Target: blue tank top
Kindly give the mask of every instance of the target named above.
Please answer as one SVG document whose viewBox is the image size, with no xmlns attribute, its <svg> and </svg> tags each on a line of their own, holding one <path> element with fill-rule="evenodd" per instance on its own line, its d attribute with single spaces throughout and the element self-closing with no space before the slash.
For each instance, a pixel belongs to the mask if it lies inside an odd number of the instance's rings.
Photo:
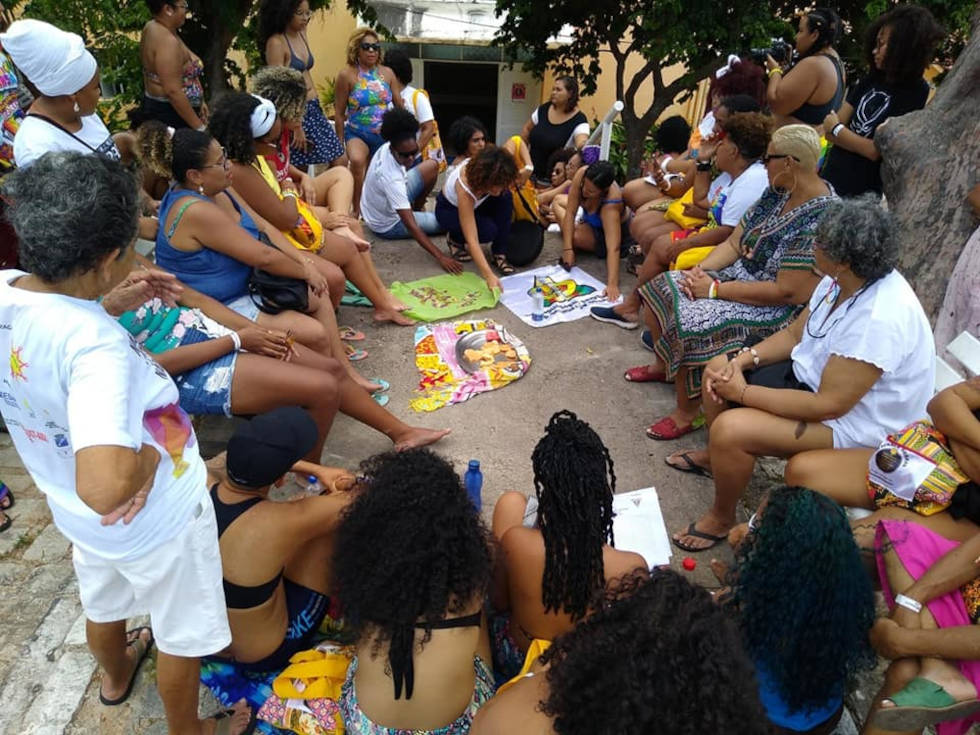
<svg viewBox="0 0 980 735">
<path fill-rule="evenodd" d="M 811 711 L 791 711 L 778 692 L 777 683 L 764 667 L 757 665 L 756 670 L 756 676 L 759 689 L 760 701 L 770 722 L 783 728 L 800 732 L 805 732 L 825 722 L 836 713 L 842 703 L 842 695 L 834 697 L 823 706 Z"/>
<path fill-rule="evenodd" d="M 155 259 L 159 266 L 173 273 L 185 284 L 223 303 L 227 303 L 248 293 L 248 285 L 253 267 L 229 256 L 206 247 L 194 252 L 183 251 L 173 247 L 169 242 L 183 213 L 178 209 L 178 215 L 168 229 L 164 225 L 168 221 L 170 211 L 176 202 L 187 197 L 210 201 L 207 197 L 191 190 L 173 187 L 165 193 L 159 208 L 159 226 L 156 240 Z M 240 226 L 254 238 L 258 235 L 258 228 L 248 213 L 242 209 L 236 200 L 228 195 L 240 215 Z"/>
</svg>

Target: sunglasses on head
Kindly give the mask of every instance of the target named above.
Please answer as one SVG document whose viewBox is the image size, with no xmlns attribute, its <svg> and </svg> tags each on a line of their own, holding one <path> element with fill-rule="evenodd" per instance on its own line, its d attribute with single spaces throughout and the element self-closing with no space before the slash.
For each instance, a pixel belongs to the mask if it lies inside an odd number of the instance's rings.
<svg viewBox="0 0 980 735">
<path fill-rule="evenodd" d="M 372 51 L 379 52 L 381 49 L 381 43 L 360 42 L 360 49 L 366 51 Z"/>
</svg>

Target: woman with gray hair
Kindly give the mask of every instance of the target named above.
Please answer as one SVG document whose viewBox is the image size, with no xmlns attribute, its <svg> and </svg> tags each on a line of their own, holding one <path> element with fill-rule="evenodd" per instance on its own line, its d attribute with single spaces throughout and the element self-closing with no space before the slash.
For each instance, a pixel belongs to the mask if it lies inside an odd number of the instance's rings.
<svg viewBox="0 0 980 735">
<path fill-rule="evenodd" d="M 876 447 L 882 435 L 896 431 L 922 416 L 933 391 L 935 352 L 930 325 L 912 288 L 896 269 L 899 253 L 893 218 L 870 196 L 830 203 L 817 229 L 814 247 L 816 266 L 826 276 L 817 284 L 807 306 L 793 323 L 767 338 L 711 360 L 705 370 L 702 403 L 709 429 L 709 449 L 686 452 L 691 463 L 714 475 L 715 497 L 711 510 L 674 536 L 674 543 L 688 552 L 707 549 L 724 539 L 735 523 L 736 505 L 748 483 L 758 456 L 788 457 L 812 449 Z"/>
<path fill-rule="evenodd" d="M 213 732 L 237 735 L 255 730 L 255 717 L 241 701 L 217 723 L 197 720 L 199 658 L 230 645 L 214 510 L 206 491 L 206 471 L 189 418 L 179 406 L 177 388 L 169 377 L 104 310 L 99 300 L 108 293 L 134 305 L 155 294 L 171 302 L 176 295 L 173 278 L 156 270 L 130 276 L 137 225 L 137 183 L 118 163 L 99 156 L 65 152 L 42 155 L 28 170 L 20 169 L 4 179 L 3 194 L 12 204 L 8 214 L 19 238 L 21 262 L 28 271 L 7 270 L 0 273 L 0 352 L 10 357 L 2 413 L 19 456 L 48 502 L 57 529 L 71 541 L 89 648 L 104 671 L 98 698 L 106 706 L 119 705 L 129 697 L 138 668 L 154 644 L 158 646 L 157 679 L 170 733 Z M 126 618 L 149 614 L 153 626 L 126 630 Z"/>
</svg>

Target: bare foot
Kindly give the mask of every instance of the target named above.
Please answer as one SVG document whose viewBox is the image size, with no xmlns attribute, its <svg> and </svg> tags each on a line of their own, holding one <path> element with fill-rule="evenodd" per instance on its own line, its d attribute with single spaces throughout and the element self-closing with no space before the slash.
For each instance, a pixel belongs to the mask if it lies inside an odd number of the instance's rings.
<svg viewBox="0 0 980 735">
<path fill-rule="evenodd" d="M 450 433 L 451 429 L 431 430 L 420 427 L 407 427 L 404 431 L 390 436 L 394 443 L 396 451 L 403 451 L 409 449 L 423 447 L 437 442 Z"/>
<path fill-rule="evenodd" d="M 353 241 L 359 250 L 363 251 L 370 248 L 371 242 L 358 235 L 348 226 L 342 226 L 334 229 L 334 233 L 347 238 Z"/>
<path fill-rule="evenodd" d="M 135 671 L 142 659 L 147 647 L 151 645 L 152 633 L 149 628 L 144 627 L 136 631 L 127 632 L 127 645 L 125 653 L 127 660 L 127 666 L 124 678 L 115 683 L 104 672 L 100 691 L 101 698 L 111 701 L 115 700 L 123 696 L 129 687 Z"/>
<path fill-rule="evenodd" d="M 230 708 L 212 717 L 201 720 L 202 732 L 206 735 L 214 735 L 217 731 L 219 722 L 230 718 L 230 723 L 226 732 L 230 735 L 240 735 L 247 730 L 252 720 L 252 712 L 245 700 L 241 699 Z"/>
<path fill-rule="evenodd" d="M 388 295 L 388 300 L 393 309 L 397 311 L 405 311 L 410 307 L 389 292 Z"/>
<path fill-rule="evenodd" d="M 682 531 L 675 533 L 672 538 L 684 550 L 695 552 L 705 550 L 712 547 L 721 542 L 726 540 L 728 532 L 735 523 L 718 520 L 709 513 Z M 695 535 L 694 531 L 697 531 L 700 535 Z"/>
<path fill-rule="evenodd" d="M 714 558 L 709 561 L 709 566 L 717 581 L 723 585 L 728 585 L 729 566 L 721 560 Z"/>
<path fill-rule="evenodd" d="M 377 322 L 391 322 L 398 325 L 405 326 L 411 326 L 415 324 L 415 321 L 402 315 L 399 311 L 392 309 L 376 309 L 372 318 Z"/>
</svg>

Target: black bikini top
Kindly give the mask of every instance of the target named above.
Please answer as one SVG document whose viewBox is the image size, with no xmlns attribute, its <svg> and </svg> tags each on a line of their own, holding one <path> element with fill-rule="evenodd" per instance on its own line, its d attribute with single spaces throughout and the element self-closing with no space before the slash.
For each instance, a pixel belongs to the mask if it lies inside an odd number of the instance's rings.
<svg viewBox="0 0 980 735">
<path fill-rule="evenodd" d="M 243 586 L 230 582 L 223 578 L 223 585 L 226 602 L 226 606 L 231 609 L 247 609 L 259 606 L 270 599 L 275 592 L 282 578 L 282 569 L 272 580 L 257 586 Z M 217 492 L 218 485 L 216 482 L 209 491 L 214 505 L 219 539 L 231 524 L 247 511 L 263 500 L 260 496 L 235 504 L 225 504 L 219 498 Z"/>
<path fill-rule="evenodd" d="M 482 610 L 470 615 L 427 622 L 417 622 L 413 624 L 398 625 L 392 633 L 389 649 L 389 664 L 394 684 L 395 700 L 401 699 L 403 683 L 406 700 L 411 698 L 414 690 L 414 670 L 412 653 L 416 629 L 425 629 L 434 630 L 477 626 L 481 626 Z"/>
</svg>

